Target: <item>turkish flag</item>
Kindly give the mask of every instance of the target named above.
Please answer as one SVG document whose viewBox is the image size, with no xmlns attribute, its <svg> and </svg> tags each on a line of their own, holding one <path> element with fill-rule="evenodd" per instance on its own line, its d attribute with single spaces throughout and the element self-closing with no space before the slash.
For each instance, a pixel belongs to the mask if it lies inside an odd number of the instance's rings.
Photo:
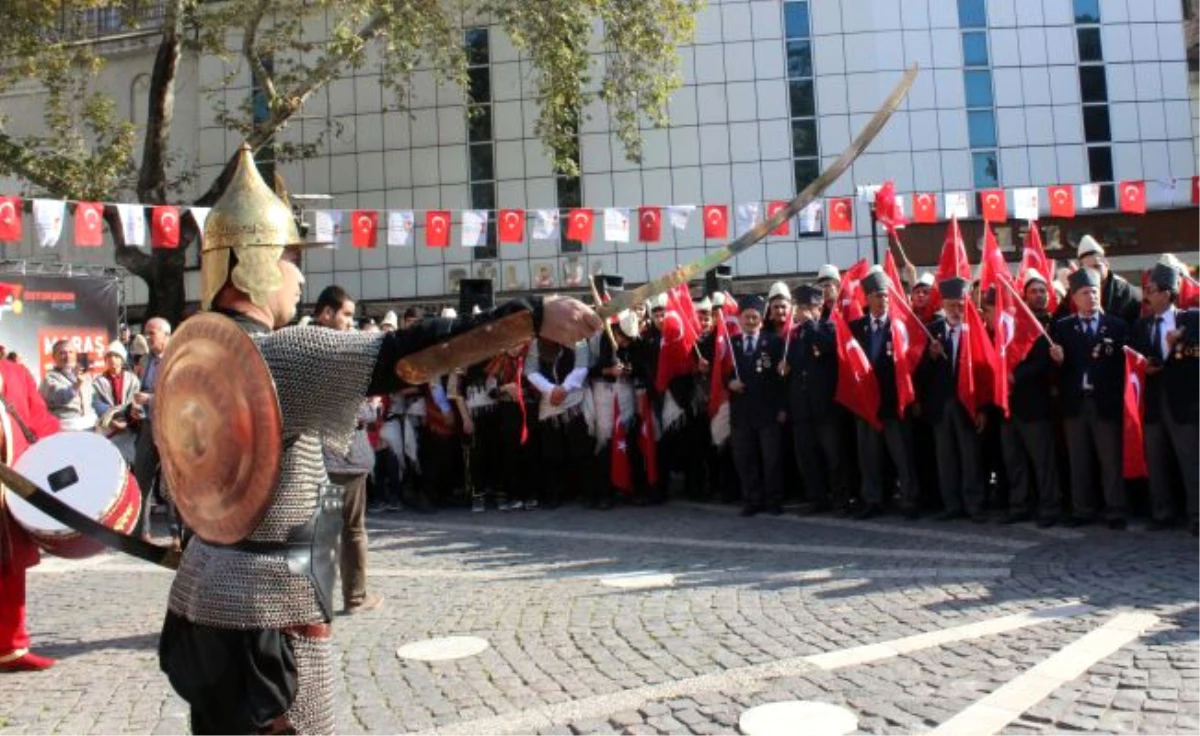
<svg viewBox="0 0 1200 736">
<path fill-rule="evenodd" d="M 1200 307 L 1200 284 L 1189 274 L 1181 274 L 1179 294 L 1179 307 L 1183 309 L 1190 309 Z"/>
<path fill-rule="evenodd" d="M 521 209 L 504 209 L 499 212 L 498 221 L 498 238 L 500 243 L 518 244 L 523 242 L 525 225 L 525 211 Z"/>
<path fill-rule="evenodd" d="M 23 233 L 22 217 L 23 211 L 23 204 L 20 196 L 9 195 L 0 197 L 0 242 L 18 242 L 22 239 Z"/>
<path fill-rule="evenodd" d="M 578 208 L 569 210 L 568 221 L 568 226 L 566 234 L 567 239 L 583 243 L 591 242 L 594 229 L 594 213 L 591 209 Z"/>
<path fill-rule="evenodd" d="M 103 242 L 103 204 L 91 202 L 80 202 L 75 206 L 74 221 L 74 230 L 75 246 L 80 247 L 100 247 Z"/>
<path fill-rule="evenodd" d="M 449 247 L 451 225 L 451 213 L 447 210 L 430 210 L 425 213 L 426 241 L 427 247 Z"/>
<path fill-rule="evenodd" d="M 660 241 L 662 229 L 662 215 L 660 207 L 644 206 L 638 209 L 638 241 L 649 243 L 656 243 Z"/>
<path fill-rule="evenodd" d="M 896 383 L 899 415 L 903 416 L 907 407 L 916 401 L 914 378 L 917 369 L 928 346 L 928 335 L 920 318 L 914 313 L 906 300 L 898 281 L 889 284 L 889 293 L 892 306 L 890 324 L 893 345 Z"/>
<path fill-rule="evenodd" d="M 726 205 L 705 205 L 703 209 L 704 231 L 705 237 L 711 239 L 723 239 L 728 237 L 728 209 Z"/>
<path fill-rule="evenodd" d="M 892 237 L 898 238 L 897 229 L 906 225 L 907 221 L 898 202 L 893 181 L 886 181 L 876 193 L 874 202 L 876 219 Z"/>
<path fill-rule="evenodd" d="M 151 211 L 151 244 L 153 248 L 170 249 L 178 248 L 180 241 L 180 220 L 178 206 L 154 206 Z"/>
<path fill-rule="evenodd" d="M 1049 294 L 1048 310 L 1052 313 L 1056 311 L 1058 298 L 1057 293 L 1051 286 L 1054 272 L 1053 264 L 1046 256 L 1038 227 L 1036 222 L 1030 222 L 1025 238 L 1022 259 L 1017 279 L 1023 291 L 1027 273 L 1031 269 L 1038 271 L 1046 281 Z"/>
<path fill-rule="evenodd" d="M 969 280 L 973 277 L 957 217 L 952 217 L 948 226 L 936 273 L 934 287 L 931 292 L 931 308 L 935 311 L 941 308 L 941 298 L 939 286 L 942 281 L 955 277 L 959 277 Z"/>
<path fill-rule="evenodd" d="M 634 489 L 632 467 L 629 456 L 625 423 L 621 419 L 621 413 L 618 399 L 614 395 L 613 402 L 613 432 L 610 444 L 610 478 L 612 486 L 624 495 L 630 494 Z"/>
<path fill-rule="evenodd" d="M 936 194 L 930 193 L 921 193 L 913 195 L 913 223 L 930 224 L 936 222 L 937 216 L 937 198 Z"/>
<path fill-rule="evenodd" d="M 726 383 L 728 376 L 733 370 L 730 338 L 727 321 L 723 314 L 717 314 L 715 318 L 714 355 L 712 364 L 710 368 L 710 393 L 708 405 L 708 415 L 710 420 L 716 417 L 723 403 L 727 402 L 729 398 Z"/>
<path fill-rule="evenodd" d="M 1124 181 L 1119 183 L 1120 203 L 1120 211 L 1133 214 L 1144 214 L 1146 210 L 1146 186 L 1144 181 Z"/>
<path fill-rule="evenodd" d="M 829 205 L 829 228 L 831 232 L 851 232 L 853 229 L 853 201 L 849 198 L 839 198 L 830 200 Z"/>
<path fill-rule="evenodd" d="M 1017 293 L 1015 286 L 1010 282 L 1006 281 L 1001 283 L 997 293 L 995 314 L 998 323 L 995 329 L 997 357 L 1005 363 L 1009 373 L 1028 356 L 1036 342 L 1046 334 L 1033 312 Z"/>
<path fill-rule="evenodd" d="M 909 299 L 901 287 L 903 282 L 901 278 L 892 253 L 889 246 L 885 256 L 884 271 L 888 278 L 891 285 L 895 285 L 897 288 L 893 297 L 898 297 L 908 305 Z"/>
<path fill-rule="evenodd" d="M 994 401 L 995 374 L 998 358 L 981 315 L 969 298 L 964 303 L 964 321 L 959 341 L 958 356 L 958 380 L 955 393 L 973 420 L 978 411 Z"/>
<path fill-rule="evenodd" d="M 788 236 L 790 233 L 790 218 L 784 220 L 779 226 L 772 230 L 770 234 L 774 236 Z M 772 217 L 778 212 L 787 206 L 787 202 L 777 201 L 773 201 L 768 204 L 767 211 L 767 215 L 768 219 Z"/>
<path fill-rule="evenodd" d="M 997 280 L 1001 278 L 1011 279 L 1009 268 L 1002 254 L 994 233 L 989 223 L 984 222 L 985 232 L 983 254 L 979 277 L 981 294 L 986 295 L 991 287 L 999 288 Z"/>
<path fill-rule="evenodd" d="M 843 273 L 839 290 L 840 310 L 831 310 L 841 312 L 844 320 L 848 323 L 861 318 L 864 314 L 866 303 L 866 296 L 861 286 L 861 280 L 870 272 L 870 265 L 864 257 L 852 267 Z"/>
<path fill-rule="evenodd" d="M 668 309 L 660 327 L 662 337 L 658 355 L 655 388 L 661 394 L 666 391 L 670 382 L 676 378 L 689 375 L 694 371 L 691 356 L 695 343 L 695 334 L 686 324 L 687 320 L 684 315 L 674 309 Z"/>
<path fill-rule="evenodd" d="M 1053 217 L 1066 218 L 1075 218 L 1075 199 L 1074 186 L 1068 185 L 1066 186 L 1053 186 L 1048 188 L 1048 192 L 1050 201 L 1050 215 Z"/>
<path fill-rule="evenodd" d="M 1130 479 L 1148 476 L 1145 454 L 1143 425 L 1145 373 L 1147 362 L 1143 355 L 1126 346 L 1125 351 L 1125 382 L 1123 424 L 1123 459 L 1124 479 Z"/>
<path fill-rule="evenodd" d="M 1003 222 L 1007 220 L 1007 207 L 1005 193 L 1003 190 L 982 190 L 980 194 L 982 206 L 982 214 L 985 222 Z"/>
<path fill-rule="evenodd" d="M 837 343 L 838 367 L 838 379 L 835 400 L 867 422 L 876 430 L 882 430 L 882 425 L 878 418 L 880 402 L 880 391 L 876 376 L 863 348 L 857 341 L 840 311 L 833 309 L 831 316 L 834 324 Z"/>
<path fill-rule="evenodd" d="M 1191 202 L 1194 205 L 1200 205 L 1200 176 L 1194 176 L 1192 179 Z"/>
<path fill-rule="evenodd" d="M 352 212 L 352 246 L 356 248 L 374 249 L 377 243 L 378 225 L 378 212 L 370 210 L 357 210 Z"/>
<path fill-rule="evenodd" d="M 640 419 L 638 440 L 638 446 L 643 458 L 647 483 L 653 485 L 658 482 L 657 445 L 655 435 L 654 416 L 650 401 L 649 392 L 641 392 L 638 401 L 638 412 Z"/>
</svg>

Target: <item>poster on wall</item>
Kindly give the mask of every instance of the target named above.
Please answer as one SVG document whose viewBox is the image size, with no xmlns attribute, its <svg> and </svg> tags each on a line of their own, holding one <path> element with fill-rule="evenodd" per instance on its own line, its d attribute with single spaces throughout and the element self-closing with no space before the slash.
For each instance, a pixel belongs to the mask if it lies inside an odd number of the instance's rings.
<svg viewBox="0 0 1200 736">
<path fill-rule="evenodd" d="M 80 365 L 96 373 L 103 371 L 103 355 L 107 345 L 116 337 L 119 305 L 118 282 L 113 279 L 97 278 L 0 274 L 0 343 L 6 353 L 15 352 L 39 382 L 53 365 L 52 346 L 60 340 L 69 340 L 76 348 Z"/>
</svg>

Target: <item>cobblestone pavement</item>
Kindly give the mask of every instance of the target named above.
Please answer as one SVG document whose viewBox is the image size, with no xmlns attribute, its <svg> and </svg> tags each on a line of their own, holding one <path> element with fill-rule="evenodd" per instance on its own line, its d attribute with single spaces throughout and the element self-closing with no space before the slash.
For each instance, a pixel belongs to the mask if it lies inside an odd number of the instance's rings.
<svg viewBox="0 0 1200 736">
<path fill-rule="evenodd" d="M 747 707 L 800 698 L 845 706 L 857 716 L 862 733 L 928 732 L 1120 613 L 1155 614 L 1155 625 L 1108 656 L 1086 663 L 1047 697 L 1019 708 L 1001 732 L 1195 733 L 1200 727 L 1196 540 L 1182 532 L 1072 530 L 883 519 L 862 523 L 830 517 L 738 517 L 730 507 L 673 503 L 662 507 L 596 512 L 567 507 L 553 512 L 394 514 L 371 518 L 371 587 L 388 598 L 383 609 L 336 621 L 340 660 L 337 724 L 343 733 L 733 733 Z M 171 575 L 127 558 L 104 556 L 75 563 L 47 557 L 29 576 L 29 621 L 37 650 L 64 659 L 53 671 L 0 677 L 0 733 L 187 733 L 186 710 L 157 669 L 156 643 Z M 405 643 L 446 635 L 483 636 L 491 646 L 475 656 L 444 662 L 401 660 L 395 650 Z M 1075 603 L 1057 614 L 1017 617 Z M 621 575 L 622 589 L 601 583 L 609 575 Z"/>
</svg>

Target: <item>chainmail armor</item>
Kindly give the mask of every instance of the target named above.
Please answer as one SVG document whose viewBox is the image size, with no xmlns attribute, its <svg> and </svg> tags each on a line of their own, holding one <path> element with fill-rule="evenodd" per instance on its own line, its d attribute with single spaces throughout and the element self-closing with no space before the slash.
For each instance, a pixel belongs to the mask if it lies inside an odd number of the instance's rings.
<svg viewBox="0 0 1200 736">
<path fill-rule="evenodd" d="M 334 730 L 334 681 L 332 640 L 321 640 L 297 636 L 292 639 L 297 663 L 298 675 L 298 688 L 295 700 L 286 715 L 296 734 L 332 734 Z"/>
</svg>

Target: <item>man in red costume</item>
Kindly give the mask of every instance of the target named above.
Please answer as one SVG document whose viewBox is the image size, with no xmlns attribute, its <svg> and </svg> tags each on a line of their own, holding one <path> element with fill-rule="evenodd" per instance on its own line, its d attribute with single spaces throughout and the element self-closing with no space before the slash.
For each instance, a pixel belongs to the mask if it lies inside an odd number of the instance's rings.
<svg viewBox="0 0 1200 736">
<path fill-rule="evenodd" d="M 47 669 L 55 664 L 55 660 L 35 654 L 29 650 L 29 636 L 25 626 L 25 599 L 26 569 L 39 563 L 39 551 L 33 540 L 10 516 L 5 505 L 7 490 L 0 486 L 0 672 L 27 671 Z M 20 423 L 10 415 L 14 412 L 37 439 L 58 432 L 59 422 L 48 410 L 29 371 L 15 362 L 0 360 L 0 394 L 5 399 L 0 404 L 0 461 L 11 466 L 28 447 L 28 441 Z"/>
</svg>

